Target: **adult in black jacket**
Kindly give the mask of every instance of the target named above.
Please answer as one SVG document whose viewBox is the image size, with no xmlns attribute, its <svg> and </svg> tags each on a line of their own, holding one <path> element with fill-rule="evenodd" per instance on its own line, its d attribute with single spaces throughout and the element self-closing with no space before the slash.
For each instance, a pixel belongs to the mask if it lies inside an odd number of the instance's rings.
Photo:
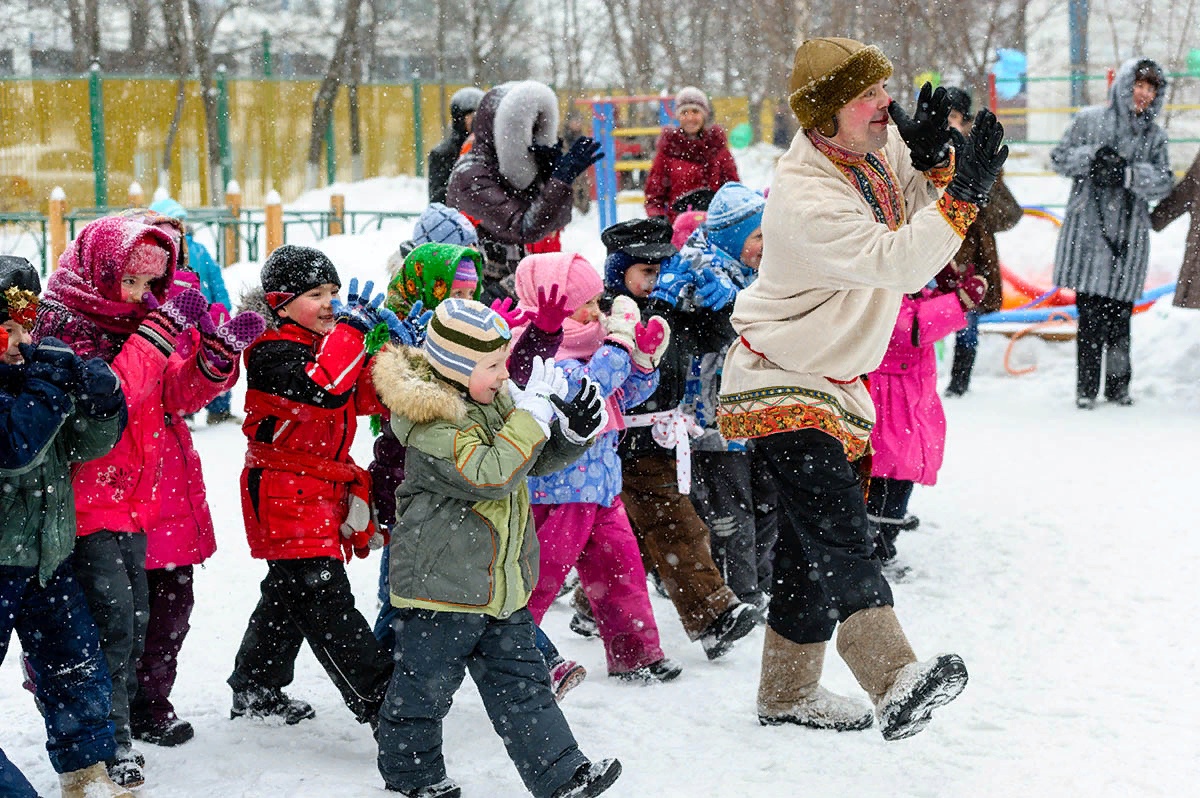
<svg viewBox="0 0 1200 798">
<path fill-rule="evenodd" d="M 446 137 L 428 154 L 428 193 L 430 202 L 445 203 L 450 174 L 470 133 L 474 115 L 484 94 L 483 90 L 473 87 L 465 87 L 452 94 L 450 106 L 451 125 Z"/>
</svg>

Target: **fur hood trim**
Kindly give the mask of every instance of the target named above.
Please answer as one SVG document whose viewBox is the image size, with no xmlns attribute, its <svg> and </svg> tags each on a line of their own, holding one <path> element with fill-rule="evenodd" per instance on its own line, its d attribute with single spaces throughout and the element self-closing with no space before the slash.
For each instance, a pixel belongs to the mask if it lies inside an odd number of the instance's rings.
<svg viewBox="0 0 1200 798">
<path fill-rule="evenodd" d="M 423 353 L 415 348 L 388 344 L 374 356 L 372 368 L 373 382 L 381 402 L 395 415 L 406 419 L 415 424 L 443 421 L 459 423 L 466 418 L 467 408 L 466 402 L 458 391 L 436 377 Z"/>
<path fill-rule="evenodd" d="M 240 313 L 244 311 L 253 311 L 259 314 L 266 322 L 268 329 L 279 329 L 280 319 L 266 301 L 264 289 L 259 285 L 245 290 L 240 296 L 235 313 Z"/>
<path fill-rule="evenodd" d="M 519 192 L 531 186 L 538 176 L 537 163 L 528 148 L 532 145 L 553 146 L 558 140 L 559 114 L 557 97 L 549 87 L 536 81 L 520 81 L 507 84 L 507 91 L 500 97 L 496 106 L 492 127 L 493 139 L 499 171 L 504 179 Z"/>
</svg>

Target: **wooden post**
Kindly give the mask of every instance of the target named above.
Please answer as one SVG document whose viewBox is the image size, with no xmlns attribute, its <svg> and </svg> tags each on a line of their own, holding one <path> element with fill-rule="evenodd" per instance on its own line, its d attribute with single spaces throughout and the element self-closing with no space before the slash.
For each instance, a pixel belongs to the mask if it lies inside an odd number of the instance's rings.
<svg viewBox="0 0 1200 798">
<path fill-rule="evenodd" d="M 333 193 L 330 198 L 330 204 L 332 215 L 329 222 L 329 235 L 342 235 L 344 231 L 344 221 L 345 199 L 344 195 L 340 193 Z"/>
<path fill-rule="evenodd" d="M 139 208 L 145 205 L 143 189 L 139 182 L 133 181 L 128 188 L 127 197 L 128 204 L 132 207 Z"/>
<path fill-rule="evenodd" d="M 49 206 L 50 266 L 51 270 L 57 268 L 58 260 L 67 247 L 67 231 L 65 217 L 67 209 L 66 195 L 62 187 L 55 187 L 50 195 Z"/>
<path fill-rule="evenodd" d="M 279 193 L 272 189 L 267 195 L 265 201 L 265 247 L 264 258 L 269 257 L 272 252 L 283 244 L 284 232 L 282 214 L 282 202 Z"/>
<path fill-rule="evenodd" d="M 240 244 L 239 229 L 236 224 L 225 229 L 223 266 L 227 267 L 237 262 L 240 258 Z M 235 180 L 230 180 L 226 187 L 225 202 L 227 210 L 236 222 L 240 222 L 240 217 L 242 197 L 240 186 Z"/>
</svg>

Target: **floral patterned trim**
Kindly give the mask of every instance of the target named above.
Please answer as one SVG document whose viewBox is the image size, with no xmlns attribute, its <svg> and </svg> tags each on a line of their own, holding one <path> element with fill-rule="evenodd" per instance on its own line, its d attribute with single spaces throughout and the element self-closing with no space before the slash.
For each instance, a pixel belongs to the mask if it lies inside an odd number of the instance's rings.
<svg viewBox="0 0 1200 798">
<path fill-rule="evenodd" d="M 934 186 L 940 190 L 949 185 L 955 173 L 956 153 L 951 149 L 949 160 L 947 164 L 942 166 L 936 166 L 924 172 L 925 176 Z"/>
<path fill-rule="evenodd" d="M 937 206 L 943 217 L 955 231 L 960 239 L 965 237 L 967 230 L 976 219 L 978 212 L 978 207 L 971 203 L 953 197 L 948 193 L 943 193 L 937 202 Z"/>
<path fill-rule="evenodd" d="M 870 443 L 868 438 L 860 438 L 849 433 L 835 414 L 828 410 L 801 404 L 793 404 L 780 407 L 765 408 L 739 413 L 723 413 L 718 416 L 718 424 L 721 434 L 727 439 L 742 439 L 763 437 L 775 433 L 812 429 L 817 429 L 832 436 L 841 442 L 848 458 L 852 461 L 859 459 L 867 453 Z"/>
</svg>

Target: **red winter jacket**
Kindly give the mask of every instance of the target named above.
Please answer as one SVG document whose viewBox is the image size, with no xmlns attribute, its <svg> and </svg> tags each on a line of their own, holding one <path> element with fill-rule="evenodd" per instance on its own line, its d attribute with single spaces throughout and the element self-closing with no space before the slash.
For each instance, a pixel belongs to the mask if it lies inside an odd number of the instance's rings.
<svg viewBox="0 0 1200 798">
<path fill-rule="evenodd" d="M 340 527 L 348 514 L 350 482 L 365 480 L 369 490 L 369 476 L 354 464 L 349 453 L 357 428 L 356 416 L 383 412 L 366 367 L 363 333 L 345 324 L 338 324 L 332 332 L 323 337 L 286 320 L 278 329 L 268 330 L 246 353 L 247 394 L 243 430 L 250 444 L 241 481 L 243 513 L 251 553 L 254 558 L 273 560 L 342 556 Z"/>
<path fill-rule="evenodd" d="M 651 171 L 645 186 L 645 210 L 648 216 L 666 216 L 672 224 L 678 213 L 671 209 L 671 203 L 684 194 L 697 188 L 708 188 L 714 191 L 727 182 L 739 180 L 737 168 L 728 146 L 725 131 L 716 125 L 703 128 L 698 139 L 689 138 L 679 127 L 665 129 L 659 137 Z"/>
</svg>

